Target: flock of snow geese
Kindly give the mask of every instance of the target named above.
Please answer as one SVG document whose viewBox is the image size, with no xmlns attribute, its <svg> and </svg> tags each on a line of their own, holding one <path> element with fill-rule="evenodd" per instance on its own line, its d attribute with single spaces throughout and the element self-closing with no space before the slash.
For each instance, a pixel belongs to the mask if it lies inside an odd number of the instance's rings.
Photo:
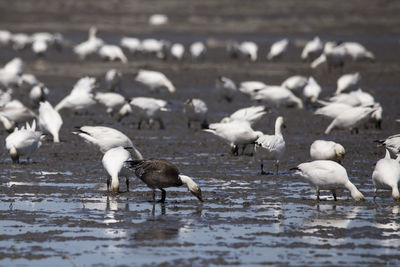
<svg viewBox="0 0 400 267">
<path fill-rule="evenodd" d="M 289 77 L 280 85 L 268 85 L 260 81 L 243 81 L 238 85 L 226 76 L 216 77 L 216 98 L 230 103 L 240 92 L 259 104 L 238 110 L 219 122 L 209 123 L 207 116 L 208 108 L 203 100 L 195 98 L 188 99 L 184 104 L 184 111 L 189 129 L 197 122 L 203 130 L 218 137 L 229 145 L 234 155 L 242 155 L 247 146 L 252 146 L 256 157 L 260 162 L 261 174 L 269 174 L 264 167 L 264 161 L 273 160 L 278 174 L 280 160 L 284 157 L 286 144 L 283 134 L 286 122 L 282 116 L 276 118 L 274 135 L 268 135 L 253 129 L 258 122 L 274 108 L 287 107 L 302 109 L 308 106 L 318 107 L 313 113 L 333 119 L 324 132 L 328 134 L 335 130 L 346 130 L 357 134 L 360 127 L 370 122 L 379 129 L 382 119 L 382 106 L 374 100 L 373 96 L 359 88 L 360 73 L 350 73 L 338 78 L 336 93 L 327 100 L 318 99 L 322 88 L 313 77 L 295 76 Z M 169 103 L 165 100 L 149 97 L 135 97 L 128 100 L 119 92 L 121 88 L 122 74 L 118 69 L 110 69 L 104 76 L 109 92 L 93 92 L 97 85 L 94 77 L 84 77 L 78 80 L 69 94 L 54 106 L 46 100 L 50 90 L 32 74 L 24 73 L 24 64 L 20 58 L 15 58 L 0 68 L 0 84 L 3 88 L 0 92 L 0 119 L 5 129 L 10 133 L 5 140 L 5 146 L 14 164 L 19 162 L 21 156 L 30 157 L 41 145 L 45 134 L 51 134 L 55 143 L 60 142 L 59 132 L 64 122 L 59 112 L 65 109 L 77 112 L 88 109 L 98 103 L 105 106 L 107 113 L 115 114 L 118 121 L 131 114 L 137 117 L 139 130 L 145 122 L 152 128 L 156 121 L 161 129 L 165 128 L 161 113 L 169 111 Z M 168 161 L 160 159 L 145 159 L 129 137 L 115 129 L 103 126 L 84 126 L 76 129 L 74 133 L 95 146 L 103 153 L 102 163 L 109 176 L 106 190 L 119 193 L 119 177 L 125 177 L 127 190 L 129 191 L 129 178 L 133 173 L 152 189 L 154 202 L 156 189 L 162 190 L 161 202 L 165 202 L 166 194 L 165 188 L 185 185 L 202 202 L 201 188 L 188 176 L 182 175 L 176 166 Z M 364 196 L 349 179 L 343 164 L 345 149 L 342 145 L 331 141 L 317 140 L 311 145 L 310 154 L 313 161 L 300 164 L 292 170 L 315 188 L 319 200 L 321 190 L 330 190 L 336 201 L 336 189 L 348 189 L 355 201 L 364 200 Z M 185 54 L 185 45 L 164 40 L 121 37 L 120 46 L 107 44 L 97 36 L 97 28 L 91 27 L 88 40 L 74 46 L 73 51 L 81 61 L 95 54 L 105 60 L 127 62 L 126 50 L 132 55 L 137 53 L 150 54 L 162 59 L 170 56 L 181 61 Z M 348 61 L 375 61 L 375 55 L 357 42 L 334 43 L 328 42 L 324 43 L 316 37 L 306 44 L 301 54 L 301 59 L 310 62 L 312 68 L 341 68 Z M 400 200 L 398 185 L 400 178 L 400 134 L 376 141 L 386 147 L 386 156 L 378 161 L 371 177 L 375 186 L 374 200 L 378 189 L 391 189 L 393 200 Z M 37 33 L 30 35 L 0 31 L 0 46 L 8 46 L 18 50 L 30 47 L 35 54 L 42 57 L 51 46 L 60 49 L 67 42 L 61 34 Z M 174 84 L 162 72 L 140 69 L 135 74 L 135 79 L 154 93 L 166 88 L 172 95 L 176 90 Z M 232 57 L 241 57 L 253 61 L 258 60 L 258 45 L 251 41 L 227 43 L 226 51 Z M 279 60 L 288 49 L 289 39 L 284 39 L 272 44 L 266 60 Z M 13 89 L 30 88 L 29 97 L 33 106 L 38 107 L 38 114 L 13 97 Z M 202 42 L 195 42 L 188 47 L 192 59 L 206 58 L 207 46 Z M 165 17 L 154 17 L 154 23 L 165 23 Z M 37 129 L 36 120 L 41 131 Z M 22 122 L 26 125 L 18 127 Z"/>
</svg>

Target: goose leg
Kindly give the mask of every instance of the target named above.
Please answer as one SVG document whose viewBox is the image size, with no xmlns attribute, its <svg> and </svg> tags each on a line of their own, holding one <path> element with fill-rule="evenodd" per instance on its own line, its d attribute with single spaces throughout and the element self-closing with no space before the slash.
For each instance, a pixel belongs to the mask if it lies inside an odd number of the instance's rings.
<svg viewBox="0 0 400 267">
<path fill-rule="evenodd" d="M 107 192 L 111 191 L 110 190 L 111 183 L 110 176 L 108 176 L 107 179 L 106 184 L 107 182 Z"/>
<path fill-rule="evenodd" d="M 162 130 L 165 129 L 165 126 L 162 120 L 160 119 L 158 119 L 159 124 L 159 128 Z"/>
<path fill-rule="evenodd" d="M 160 189 L 162 194 L 161 199 L 157 202 L 164 203 L 165 202 L 166 196 L 166 191 L 165 190 L 161 188 L 162 189 Z"/>
<path fill-rule="evenodd" d="M 141 129 L 142 119 L 140 119 L 138 123 L 138 130 L 140 130 Z"/>
<path fill-rule="evenodd" d="M 242 148 L 241 156 L 242 155 L 244 155 L 244 152 L 247 145 L 243 145 Z"/>
<path fill-rule="evenodd" d="M 334 190 L 331 190 L 333 196 L 335 201 L 337 201 L 336 190 L 332 189 Z"/>
<path fill-rule="evenodd" d="M 318 188 L 317 191 L 317 200 L 320 201 L 320 192 Z"/>
<path fill-rule="evenodd" d="M 378 191 L 376 187 L 374 191 L 373 198 L 374 202 L 375 202 L 377 194 L 377 190 Z"/>
<path fill-rule="evenodd" d="M 236 145 L 234 145 L 231 147 L 231 151 L 234 156 L 238 156 L 238 146 Z"/>
<path fill-rule="evenodd" d="M 126 184 L 127 192 L 129 192 L 129 180 L 127 176 L 126 178 Z"/>
<path fill-rule="evenodd" d="M 11 156 L 12 160 L 12 161 L 14 164 L 18 164 L 19 162 L 19 155 L 14 155 L 16 156 Z"/>
<path fill-rule="evenodd" d="M 279 167 L 279 160 L 277 160 L 275 164 L 276 168 L 276 175 L 278 175 Z"/>
<path fill-rule="evenodd" d="M 267 174 L 264 170 L 263 160 L 261 160 L 261 165 L 260 163 L 261 171 L 261 175 L 266 175 Z"/>
<path fill-rule="evenodd" d="M 157 202 L 156 201 L 156 193 L 154 189 L 152 192 L 153 199 L 153 203 Z"/>
</svg>

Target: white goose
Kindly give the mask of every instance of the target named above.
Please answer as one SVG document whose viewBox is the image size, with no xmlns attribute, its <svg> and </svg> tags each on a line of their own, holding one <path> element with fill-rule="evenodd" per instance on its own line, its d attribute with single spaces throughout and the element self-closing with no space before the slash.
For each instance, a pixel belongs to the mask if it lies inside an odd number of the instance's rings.
<svg viewBox="0 0 400 267">
<path fill-rule="evenodd" d="M 56 105 L 55 110 L 59 111 L 63 109 L 70 109 L 75 111 L 79 111 L 90 107 L 96 104 L 96 102 L 93 98 L 92 90 L 96 87 L 96 79 L 89 77 L 85 77 L 78 80 L 71 92 Z"/>
<path fill-rule="evenodd" d="M 34 120 L 31 126 L 26 122 L 26 127 L 22 127 L 19 129 L 15 128 L 14 132 L 7 137 L 5 141 L 5 145 L 12 159 L 13 163 L 19 163 L 19 156 L 26 156 L 29 158 L 31 154 L 37 150 L 41 145 L 41 141 L 44 137 L 40 131 L 36 131 L 36 123 Z"/>
<path fill-rule="evenodd" d="M 284 81 L 282 82 L 281 87 L 283 87 L 291 91 L 296 95 L 299 96 L 302 94 L 303 90 L 306 86 L 308 83 L 308 78 L 304 76 L 299 75 L 295 75 L 288 78 Z"/>
<path fill-rule="evenodd" d="M 350 191 L 351 195 L 354 200 L 359 201 L 364 200 L 364 196 L 349 179 L 347 173 L 346 169 L 341 165 L 333 161 L 327 160 L 316 160 L 311 162 L 303 163 L 290 170 L 295 170 L 295 174 L 298 175 L 307 181 L 316 191 L 317 195 L 317 199 L 320 200 L 320 190 L 330 190 L 332 193 L 335 201 L 337 200 L 336 189 L 347 189 Z"/>
<path fill-rule="evenodd" d="M 170 93 L 174 93 L 176 90 L 173 84 L 172 83 L 163 73 L 156 71 L 145 70 L 141 69 L 136 73 L 135 78 L 136 81 L 141 83 L 148 87 L 151 91 L 156 92 L 161 88 L 167 88 Z"/>
<path fill-rule="evenodd" d="M 9 131 L 13 129 L 15 123 L 24 122 L 32 119 L 37 117 L 37 115 L 31 110 L 25 106 L 18 100 L 11 100 L 13 101 L 9 102 L 2 107 L 0 107 L 0 117 L 6 118 L 6 120 L 2 119 L 3 124 L 7 131 Z"/>
<path fill-rule="evenodd" d="M 127 63 L 128 61 L 125 55 L 120 47 L 116 45 L 106 44 L 105 44 L 101 46 L 98 51 L 99 56 L 104 60 L 111 61 L 115 61 L 119 60 L 120 61 L 123 63 Z"/>
<path fill-rule="evenodd" d="M 250 106 L 252 107 L 243 108 L 236 111 L 229 116 L 228 117 L 224 117 L 221 121 L 221 123 L 228 123 L 234 121 L 247 121 L 251 126 L 251 127 L 255 126 L 258 122 L 268 114 L 270 109 L 268 107 L 264 106 Z"/>
<path fill-rule="evenodd" d="M 220 99 L 224 99 L 229 102 L 231 102 L 234 98 L 237 91 L 238 90 L 236 85 L 232 80 L 228 78 L 223 76 L 219 76 L 216 81 L 216 88 L 218 89 L 218 93 L 220 97 Z"/>
<path fill-rule="evenodd" d="M 11 89 L 4 90 L 0 89 L 0 107 L 2 107 L 6 105 L 7 103 L 11 102 L 12 98 L 13 90 Z"/>
<path fill-rule="evenodd" d="M 32 87 L 39 84 L 40 83 L 36 77 L 32 74 L 24 73 L 19 78 L 18 83 L 18 87 L 22 89 L 23 90 L 27 90 L 32 89 Z"/>
<path fill-rule="evenodd" d="M 347 104 L 353 107 L 360 106 L 362 103 L 358 96 L 353 94 L 347 93 L 342 93 L 329 98 L 329 99 L 331 102 Z"/>
<path fill-rule="evenodd" d="M 375 57 L 373 53 L 367 50 L 364 46 L 359 43 L 355 42 L 345 42 L 340 45 L 340 47 L 344 47 L 346 50 L 348 58 L 349 57 L 354 61 L 361 61 L 365 60 L 374 62 L 375 61 Z"/>
<path fill-rule="evenodd" d="M 339 163 L 343 165 L 344 155 L 345 157 L 345 151 L 344 147 L 340 144 L 332 141 L 319 140 L 315 140 L 312 144 L 310 148 L 310 155 L 312 160 L 331 160 Z"/>
<path fill-rule="evenodd" d="M 197 59 L 204 58 L 207 52 L 207 49 L 203 42 L 198 41 L 200 42 L 191 43 L 189 50 L 192 57 L 192 59 Z"/>
<path fill-rule="evenodd" d="M 191 122 L 199 122 L 202 129 L 204 129 L 208 128 L 207 114 L 208 110 L 206 103 L 203 100 L 195 98 L 191 98 L 184 102 L 184 113 L 187 119 L 188 123 L 187 124 L 189 129 L 191 125 Z"/>
<path fill-rule="evenodd" d="M 335 118 L 327 128 L 324 134 L 328 134 L 334 129 L 340 129 L 354 131 L 358 134 L 358 127 L 363 124 L 367 122 L 370 118 L 372 113 L 377 110 L 376 108 L 366 107 L 355 107 L 342 112 L 339 116 Z"/>
<path fill-rule="evenodd" d="M 0 70 L 0 85 L 5 86 L 3 87 L 9 88 L 7 87 L 18 85 L 19 80 L 21 75 L 22 75 L 23 71 L 24 64 L 20 58 L 15 58 L 10 61 L 2 68 Z"/>
<path fill-rule="evenodd" d="M 380 140 L 376 140 L 373 142 L 376 142 L 384 146 L 390 153 L 394 158 L 400 155 L 400 134 L 396 134 L 396 135 L 389 136 L 388 138 Z"/>
<path fill-rule="evenodd" d="M 398 184 L 400 180 L 400 157 L 397 157 L 397 159 L 391 159 L 390 152 L 386 149 L 386 154 L 384 158 L 379 160 L 376 164 L 375 168 L 372 175 L 372 180 L 375 187 L 374 194 L 374 201 L 375 201 L 378 189 L 388 189 L 392 190 L 392 198 L 396 201 L 400 201 L 400 195 L 398 187 Z"/>
<path fill-rule="evenodd" d="M 304 88 L 303 91 L 303 96 L 307 101 L 311 103 L 315 103 L 317 100 L 321 92 L 321 88 L 319 84 L 317 83 L 313 77 L 309 77 L 307 84 Z"/>
<path fill-rule="evenodd" d="M 239 50 L 242 55 L 249 58 L 252 61 L 256 61 L 258 56 L 258 46 L 256 43 L 249 41 L 244 41 L 246 42 L 242 42 L 239 46 Z"/>
<path fill-rule="evenodd" d="M 281 106 L 291 107 L 295 107 L 299 109 L 303 109 L 303 104 L 301 99 L 297 97 L 289 90 L 285 88 L 278 86 L 268 86 L 263 89 L 258 91 L 252 96 L 252 100 L 262 101 L 262 102 L 266 103 L 270 106 L 279 108 Z"/>
<path fill-rule="evenodd" d="M 270 50 L 267 56 L 267 59 L 270 60 L 275 60 L 283 56 L 287 49 L 289 44 L 289 40 L 286 38 L 272 44 L 270 48 Z"/>
<path fill-rule="evenodd" d="M 149 24 L 155 26 L 159 26 L 165 24 L 167 24 L 169 20 L 167 15 L 163 14 L 154 14 L 149 17 Z"/>
<path fill-rule="evenodd" d="M 323 51 L 324 46 L 323 43 L 317 35 L 314 39 L 308 42 L 307 43 L 303 49 L 301 55 L 301 59 L 304 61 L 309 60 L 307 61 L 311 61 L 315 59 L 320 56 Z"/>
<path fill-rule="evenodd" d="M 314 115 L 321 115 L 331 119 L 335 119 L 338 116 L 343 112 L 349 109 L 353 108 L 353 106 L 344 103 L 336 102 L 329 102 L 321 100 L 316 101 L 323 106 L 322 107 L 318 108 L 314 111 Z"/>
<path fill-rule="evenodd" d="M 12 35 L 13 34 L 9 31 L 5 30 L 0 30 L 0 47 L 3 47 L 8 46 L 11 41 Z"/>
<path fill-rule="evenodd" d="M 88 40 L 75 46 L 73 50 L 75 54 L 77 54 L 79 58 L 79 59 L 83 60 L 88 56 L 97 52 L 99 48 L 103 45 L 104 41 L 96 36 L 97 32 L 97 28 L 92 26 L 89 30 L 89 35 Z"/>
<path fill-rule="evenodd" d="M 171 52 L 172 57 L 178 60 L 182 60 L 184 57 L 185 49 L 183 45 L 179 43 L 176 43 L 172 45 L 170 49 L 170 54 Z"/>
<path fill-rule="evenodd" d="M 40 83 L 36 85 L 30 90 L 29 97 L 32 103 L 36 106 L 41 102 L 45 101 L 50 92 L 50 91 L 44 84 Z"/>
<path fill-rule="evenodd" d="M 11 41 L 12 39 L 12 48 L 15 50 L 22 50 L 24 49 L 32 43 L 32 39 L 31 38 L 28 34 L 22 33 L 15 33 L 17 34 L 12 34 Z"/>
<path fill-rule="evenodd" d="M 121 132 L 115 129 L 109 127 L 101 126 L 81 126 L 83 127 L 78 127 L 78 131 L 73 133 L 78 135 L 83 138 L 86 142 L 94 145 L 98 147 L 103 154 L 112 148 L 121 146 L 124 147 L 132 147 L 134 155 L 136 159 L 141 159 L 143 158 L 141 154 L 134 146 L 130 138 Z"/>
<path fill-rule="evenodd" d="M 105 80 L 107 88 L 108 89 L 111 91 L 115 91 L 123 89 L 122 88 L 122 72 L 116 69 L 111 69 L 107 71 L 105 75 Z"/>
<path fill-rule="evenodd" d="M 158 121 L 160 129 L 165 129 L 165 126 L 161 116 L 163 111 L 169 111 L 167 107 L 167 101 L 159 99 L 147 97 L 134 97 L 130 102 L 131 108 L 132 106 L 132 111 L 136 111 L 136 113 L 139 118 L 138 129 L 140 129 L 143 121 L 147 122 L 151 129 L 155 121 Z"/>
<path fill-rule="evenodd" d="M 240 145 L 242 148 L 242 155 L 247 145 L 252 143 L 260 137 L 263 133 L 259 131 L 254 131 L 251 126 L 247 121 L 235 121 L 237 120 L 227 123 L 214 123 L 209 125 L 209 129 L 205 129 L 204 131 L 211 133 L 219 137 L 225 141 L 228 142 L 231 147 L 231 152 L 235 155 L 239 155 L 238 151 Z"/>
<path fill-rule="evenodd" d="M 361 106 L 368 106 L 373 105 L 376 103 L 374 97 L 370 94 L 364 91 L 360 88 L 357 90 L 349 92 L 349 95 L 358 99 L 360 103 Z"/>
<path fill-rule="evenodd" d="M 358 87 L 361 77 L 361 75 L 357 72 L 358 73 L 346 74 L 341 76 L 337 81 L 337 88 L 335 94 L 337 95 L 345 91 L 348 91 L 356 89 Z"/>
<path fill-rule="evenodd" d="M 280 160 L 284 154 L 286 145 L 285 146 L 285 141 L 282 134 L 282 128 L 285 128 L 284 121 L 283 117 L 279 116 L 275 122 L 275 135 L 263 135 L 258 138 L 255 142 L 255 151 L 256 157 L 260 159 L 261 165 L 260 163 L 261 169 L 261 174 L 269 174 L 264 171 L 263 160 L 275 160 L 276 172 L 277 175 L 278 173 Z"/>
<path fill-rule="evenodd" d="M 166 53 L 169 45 L 170 44 L 166 41 L 162 40 L 158 40 L 150 38 L 149 39 L 145 39 L 141 41 L 140 46 L 140 51 L 144 54 L 152 54 L 156 55 L 157 58 L 161 59 L 165 59 L 167 55 Z"/>
<path fill-rule="evenodd" d="M 39 108 L 39 125 L 41 130 L 45 133 L 50 133 L 53 137 L 53 142 L 55 143 L 59 143 L 60 141 L 59 136 L 59 132 L 61 127 L 63 123 L 63 121 L 59 113 L 54 109 L 50 103 L 46 101 L 47 102 L 41 102 Z"/>
<path fill-rule="evenodd" d="M 102 159 L 102 163 L 104 168 L 107 172 L 109 176 L 107 179 L 107 191 L 110 191 L 110 186 L 113 193 L 119 193 L 119 176 L 125 176 L 126 182 L 127 191 L 129 191 L 129 172 L 125 165 L 125 161 L 131 160 L 131 156 L 127 149 L 130 149 L 120 146 L 109 149 L 105 154 Z M 111 177 L 111 182 L 110 180 Z"/>
<path fill-rule="evenodd" d="M 129 52 L 133 54 L 139 51 L 140 50 L 140 46 L 141 44 L 139 39 L 138 38 L 128 37 L 122 37 L 120 43 L 121 47 L 125 48 L 125 49 L 129 50 Z"/>
<path fill-rule="evenodd" d="M 245 82 L 241 82 L 239 86 L 239 91 L 247 95 L 252 96 L 262 89 L 264 89 L 269 86 L 263 82 L 259 81 L 243 81 Z"/>
<path fill-rule="evenodd" d="M 107 93 L 101 92 L 97 92 L 95 95 L 94 99 L 107 108 L 106 112 L 112 115 L 114 111 L 114 110 L 118 109 L 119 110 L 126 102 L 125 97 L 117 93 L 111 92 L 105 92 Z"/>
</svg>

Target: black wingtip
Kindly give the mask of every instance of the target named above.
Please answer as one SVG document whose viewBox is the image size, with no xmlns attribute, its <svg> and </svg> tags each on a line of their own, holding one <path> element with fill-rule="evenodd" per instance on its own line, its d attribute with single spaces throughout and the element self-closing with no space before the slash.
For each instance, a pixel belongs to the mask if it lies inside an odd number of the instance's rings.
<svg viewBox="0 0 400 267">
<path fill-rule="evenodd" d="M 133 150 L 133 147 L 129 146 L 128 147 L 124 147 L 125 150 Z"/>
<path fill-rule="evenodd" d="M 383 144 L 384 142 L 384 140 L 375 140 L 372 142 Z"/>
</svg>

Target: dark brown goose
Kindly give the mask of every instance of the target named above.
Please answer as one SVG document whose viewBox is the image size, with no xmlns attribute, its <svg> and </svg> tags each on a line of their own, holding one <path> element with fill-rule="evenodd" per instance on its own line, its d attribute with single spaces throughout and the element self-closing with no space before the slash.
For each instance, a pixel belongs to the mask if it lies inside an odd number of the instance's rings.
<svg viewBox="0 0 400 267">
<path fill-rule="evenodd" d="M 200 201 L 203 201 L 200 187 L 188 176 L 179 174 L 179 169 L 175 165 L 170 162 L 166 160 L 158 159 L 150 159 L 146 160 L 135 160 L 127 161 L 131 169 L 134 169 L 136 176 L 142 180 L 147 186 L 153 190 L 153 201 L 155 201 L 155 190 L 160 189 L 162 193 L 161 200 L 158 202 L 164 203 L 166 196 L 166 192 L 163 188 L 172 187 L 178 187 L 184 184 L 188 187 L 189 191 L 195 195 Z"/>
</svg>

